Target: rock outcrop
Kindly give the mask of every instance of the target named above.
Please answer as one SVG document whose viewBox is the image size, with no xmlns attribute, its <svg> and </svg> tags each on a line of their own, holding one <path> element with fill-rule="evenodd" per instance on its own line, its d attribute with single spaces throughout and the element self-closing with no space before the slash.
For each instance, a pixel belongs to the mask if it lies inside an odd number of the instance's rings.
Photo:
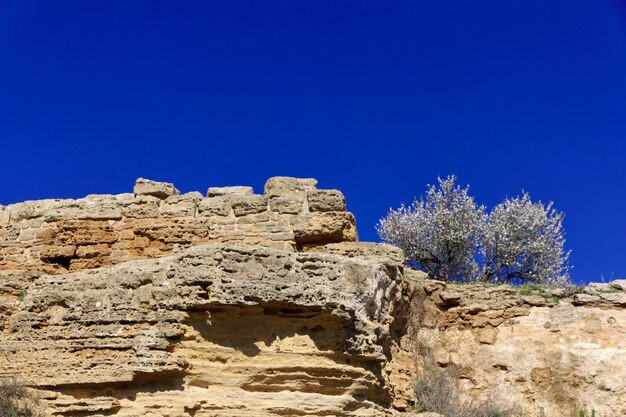
<svg viewBox="0 0 626 417">
<path fill-rule="evenodd" d="M 389 245 L 358 242 L 354 219 L 340 191 L 317 189 L 317 180 L 276 177 L 267 181 L 263 195 L 255 194 L 251 187 L 210 187 L 205 198 L 199 193 L 182 193 L 172 184 L 139 179 L 130 194 L 89 196 L 82 199 L 29 201 L 0 208 L 0 377 L 15 377 L 35 390 L 46 402 L 50 416 L 380 416 L 410 413 L 415 402 L 413 384 L 427 364 L 451 371 L 468 397 L 485 398 L 496 394 L 525 408 L 528 417 L 576 416 L 581 406 L 601 417 L 626 416 L 626 280 L 591 285 L 580 291 L 549 290 L 539 287 L 457 285 L 428 280 L 424 273 L 403 269 L 403 252 Z"/>
<path fill-rule="evenodd" d="M 50 415 L 183 416 L 249 416 L 292 415 L 376 416 L 388 414 L 393 399 L 387 371 L 398 311 L 406 301 L 397 249 L 388 246 L 357 243 L 353 216 L 345 210 L 345 198 L 336 190 L 317 190 L 315 180 L 277 177 L 268 181 L 264 195 L 256 195 L 247 187 L 210 188 L 205 199 L 198 193 L 180 194 L 174 185 L 139 179 L 132 195 L 92 196 L 78 200 L 49 200 L 22 203 L 4 207 L 0 236 L 2 259 L 0 274 L 0 376 L 13 377 L 38 390 L 47 403 Z M 315 252 L 298 252 L 305 246 Z"/>
<path fill-rule="evenodd" d="M 77 200 L 49 200 L 31 201 L 0 207 L 0 269 L 38 270 L 53 273 L 62 273 L 109 266 L 135 259 L 160 257 L 199 244 L 217 242 L 256 245 L 295 252 L 301 245 L 316 246 L 336 242 L 357 241 L 354 216 L 346 210 L 345 197 L 337 190 L 317 190 L 317 180 L 276 177 L 268 180 L 264 195 L 255 195 L 250 187 L 210 187 L 206 198 L 197 192 L 182 194 L 172 184 L 138 179 L 134 188 L 134 194 L 108 195 L 93 195 Z"/>
<path fill-rule="evenodd" d="M 590 416 L 593 409 L 597 416 L 626 416 L 626 286 L 623 280 L 607 284 L 593 284 L 569 293 L 565 290 L 529 286 L 525 287 L 446 284 L 422 279 L 412 283 L 414 290 L 411 312 L 412 330 L 394 352 L 394 360 L 408 377 L 394 382 L 396 406 L 403 408 L 410 404 L 413 394 L 411 385 L 423 362 L 450 369 L 468 395 L 477 398 L 499 398 L 511 404 L 518 404 L 530 417 L 577 416 L 582 407 Z"/>
</svg>

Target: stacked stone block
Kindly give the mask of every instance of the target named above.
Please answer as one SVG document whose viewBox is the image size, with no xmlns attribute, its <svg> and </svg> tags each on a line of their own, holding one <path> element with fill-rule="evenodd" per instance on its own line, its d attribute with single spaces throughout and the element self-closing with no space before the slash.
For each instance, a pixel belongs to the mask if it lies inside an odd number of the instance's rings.
<svg viewBox="0 0 626 417">
<path fill-rule="evenodd" d="M 47 200 L 31 201 L 0 207 L 0 268 L 39 270 L 47 272 L 64 272 L 103 267 L 134 259 L 157 257 L 177 252 L 193 245 L 214 242 L 251 244 L 290 251 L 303 250 L 332 243 L 357 241 L 354 216 L 346 211 L 345 198 L 338 190 L 317 190 L 317 180 L 285 177 L 273 177 L 266 182 L 264 195 L 254 194 L 252 187 L 209 187 L 206 197 L 197 192 L 181 194 L 172 184 L 142 179 L 137 179 L 133 194 L 107 195 L 93 195 L 77 200 Z"/>
</svg>

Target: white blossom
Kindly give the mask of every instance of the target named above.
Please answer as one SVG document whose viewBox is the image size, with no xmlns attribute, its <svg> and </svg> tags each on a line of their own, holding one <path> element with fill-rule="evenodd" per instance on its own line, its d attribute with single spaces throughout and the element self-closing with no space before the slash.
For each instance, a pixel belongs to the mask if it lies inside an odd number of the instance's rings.
<svg viewBox="0 0 626 417">
<path fill-rule="evenodd" d="M 399 209 L 389 211 L 387 217 L 381 219 L 377 227 L 378 233 L 383 240 L 404 250 L 406 262 L 427 272 L 432 278 L 447 281 L 464 281 L 476 277 L 478 268 L 474 259 L 480 235 L 481 227 L 485 220 L 484 207 L 478 207 L 472 197 L 468 195 L 469 187 L 463 188 L 455 184 L 456 176 L 449 176 L 445 180 L 438 178 L 438 187 L 429 185 L 425 199 L 416 200 L 409 206 L 402 205 Z"/>
<path fill-rule="evenodd" d="M 455 184 L 456 176 L 450 176 L 445 179 L 438 178 L 438 186 L 429 185 L 425 198 L 416 199 L 410 206 L 401 205 L 399 209 L 390 211 L 377 225 L 378 234 L 383 240 L 404 250 L 406 264 L 424 270 L 434 279 L 465 282 L 479 280 L 485 282 L 505 283 L 509 282 L 518 283 L 532 282 L 553 285 L 569 284 L 569 252 L 564 251 L 563 213 L 554 210 L 552 202 L 545 206 L 541 202 L 533 203 L 526 192 L 521 197 L 507 198 L 487 215 L 484 206 L 478 206 L 468 192 L 470 187 L 462 188 Z"/>
<path fill-rule="evenodd" d="M 568 260 L 570 253 L 564 251 L 563 213 L 559 212 L 553 208 L 553 202 L 545 206 L 540 202 L 533 203 L 528 193 L 524 192 L 521 197 L 508 198 L 496 206 L 489 215 L 481 245 L 482 265 L 481 280 L 493 282 L 530 282 L 554 285 L 569 284 L 569 269 Z"/>
</svg>

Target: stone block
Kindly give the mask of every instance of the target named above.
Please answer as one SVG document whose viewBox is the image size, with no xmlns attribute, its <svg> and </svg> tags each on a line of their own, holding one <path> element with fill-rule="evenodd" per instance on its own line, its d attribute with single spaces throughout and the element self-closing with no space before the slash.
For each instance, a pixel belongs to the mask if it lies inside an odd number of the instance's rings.
<svg viewBox="0 0 626 417">
<path fill-rule="evenodd" d="M 304 197 L 300 196 L 292 195 L 274 195 L 269 197 L 269 206 L 271 211 L 283 214 L 298 214 L 302 212 L 304 208 Z"/>
<path fill-rule="evenodd" d="M 215 197 L 202 199 L 198 201 L 197 209 L 198 211 L 198 216 L 204 216 L 202 217 L 211 216 L 228 216 L 231 211 L 231 206 L 230 202 L 228 198 L 220 197 Z"/>
<path fill-rule="evenodd" d="M 158 217 L 159 207 L 159 202 L 160 200 L 152 196 L 140 196 L 127 203 L 122 210 L 122 214 L 126 217 L 139 219 L 154 218 Z"/>
<path fill-rule="evenodd" d="M 246 186 L 228 186 L 226 187 L 209 187 L 207 193 L 207 197 L 230 196 L 230 195 L 239 196 L 252 196 L 254 193 L 252 187 Z"/>
<path fill-rule="evenodd" d="M 342 242 L 343 241 L 358 241 L 354 217 L 352 213 L 344 212 L 314 212 L 298 216 L 294 224 L 294 229 L 295 239 L 297 244 L 315 243 L 321 244 Z"/>
<path fill-rule="evenodd" d="M 320 211 L 324 212 L 331 211 L 346 211 L 346 201 L 344 196 L 339 190 L 313 190 L 308 192 L 307 191 L 307 196 L 309 211 Z"/>
<path fill-rule="evenodd" d="M 82 202 L 79 210 L 76 210 L 75 219 L 84 220 L 122 220 L 122 206 L 117 200 L 109 200 L 105 201 L 101 200 L 100 200 Z"/>
<path fill-rule="evenodd" d="M 7 224 L 9 225 L 0 226 L 0 246 L 10 245 L 14 244 L 17 240 L 20 234 L 20 230 L 19 226 L 12 224 Z"/>
<path fill-rule="evenodd" d="M 266 197 L 259 195 L 254 195 L 252 196 L 234 196 L 230 198 L 230 200 L 235 216 L 242 216 L 250 214 L 259 213 L 266 211 L 268 206 L 267 199 Z"/>
<path fill-rule="evenodd" d="M 11 214 L 11 222 L 14 223 L 24 219 L 31 219 L 43 216 L 46 211 L 52 208 L 53 200 L 39 200 L 37 201 L 28 201 L 14 204 L 7 207 Z"/>
<path fill-rule="evenodd" d="M 104 256 L 107 256 L 111 254 L 111 249 L 110 245 L 106 244 L 97 244 L 93 245 L 79 246 L 76 250 L 76 256 L 82 258 L 92 258 Z"/>
<path fill-rule="evenodd" d="M 167 197 L 161 204 L 159 210 L 160 216 L 173 218 L 180 217 L 195 217 L 198 202 L 203 199 L 202 195 L 199 193 L 189 193 L 187 194 Z"/>
<path fill-rule="evenodd" d="M 163 199 L 175 195 L 179 195 L 180 191 L 177 190 L 172 183 L 160 182 L 150 180 L 142 178 L 138 178 L 136 182 L 133 190 L 135 195 L 149 195 L 157 197 Z"/>
<path fill-rule="evenodd" d="M 309 191 L 317 189 L 317 180 L 312 178 L 275 177 L 271 177 L 265 184 L 264 191 L 265 195 L 303 194 Z"/>
<path fill-rule="evenodd" d="M 477 339 L 480 344 L 487 344 L 492 345 L 496 343 L 498 334 L 498 330 L 491 326 L 486 326 L 483 328 L 478 329 L 477 334 Z"/>
<path fill-rule="evenodd" d="M 71 258 L 75 256 L 76 250 L 76 245 L 47 245 L 40 248 L 40 257 L 42 260 L 58 258 Z"/>
</svg>

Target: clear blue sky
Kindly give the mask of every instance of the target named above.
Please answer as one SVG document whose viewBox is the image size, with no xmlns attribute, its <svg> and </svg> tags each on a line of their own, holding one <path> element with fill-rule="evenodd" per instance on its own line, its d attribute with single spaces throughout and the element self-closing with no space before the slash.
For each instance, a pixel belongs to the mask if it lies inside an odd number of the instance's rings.
<svg viewBox="0 0 626 417">
<path fill-rule="evenodd" d="M 181 191 L 204 190 L 209 186 L 250 184 L 260 193 L 265 179 L 275 175 L 317 177 L 321 187 L 341 189 L 347 196 L 349 209 L 356 214 L 361 240 L 378 240 L 373 226 L 390 208 L 411 200 L 439 175 L 457 174 L 482 204 L 491 205 L 524 189 L 535 199 L 551 200 L 567 214 L 565 224 L 576 282 L 626 275 L 626 2 L 614 0 L 372 1 L 106 1 L 0 0 L 0 205 L 28 199 L 81 197 L 89 193 L 129 193 L 137 176 L 174 182 Z"/>
</svg>

